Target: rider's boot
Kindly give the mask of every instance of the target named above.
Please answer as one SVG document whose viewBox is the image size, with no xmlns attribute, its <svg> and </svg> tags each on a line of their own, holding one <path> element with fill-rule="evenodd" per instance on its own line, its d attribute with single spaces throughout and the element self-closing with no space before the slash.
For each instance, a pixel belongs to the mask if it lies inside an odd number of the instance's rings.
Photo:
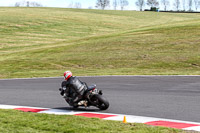
<svg viewBox="0 0 200 133">
<path fill-rule="evenodd" d="M 78 102 L 79 107 L 80 105 L 84 105 L 86 108 L 88 101 L 84 100 L 80 100 L 82 101 Z"/>
</svg>

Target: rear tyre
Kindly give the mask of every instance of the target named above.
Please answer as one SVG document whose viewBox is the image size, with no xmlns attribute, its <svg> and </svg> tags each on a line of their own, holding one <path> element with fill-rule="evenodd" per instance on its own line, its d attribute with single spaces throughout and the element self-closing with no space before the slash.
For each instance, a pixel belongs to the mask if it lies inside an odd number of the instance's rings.
<svg viewBox="0 0 200 133">
<path fill-rule="evenodd" d="M 100 110 L 106 110 L 109 106 L 109 102 L 106 100 L 108 99 L 106 99 L 101 95 L 95 95 L 92 99 L 92 100 Z"/>
</svg>

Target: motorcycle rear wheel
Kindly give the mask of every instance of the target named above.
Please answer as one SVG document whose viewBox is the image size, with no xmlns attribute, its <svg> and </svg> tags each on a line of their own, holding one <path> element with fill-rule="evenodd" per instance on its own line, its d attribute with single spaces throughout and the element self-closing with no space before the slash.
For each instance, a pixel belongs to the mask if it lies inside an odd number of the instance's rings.
<svg viewBox="0 0 200 133">
<path fill-rule="evenodd" d="M 94 101 L 96 105 L 100 110 L 106 110 L 109 106 L 109 102 L 106 100 L 108 99 L 106 99 L 101 95 L 94 95 L 92 99 L 93 103 Z"/>
</svg>

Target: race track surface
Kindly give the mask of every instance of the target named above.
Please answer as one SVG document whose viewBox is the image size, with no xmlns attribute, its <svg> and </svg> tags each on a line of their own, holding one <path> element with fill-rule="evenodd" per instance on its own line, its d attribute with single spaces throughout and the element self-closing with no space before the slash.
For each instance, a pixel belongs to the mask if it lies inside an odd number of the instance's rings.
<svg viewBox="0 0 200 133">
<path fill-rule="evenodd" d="M 117 76 L 107 76 L 103 77 L 80 77 L 81 80 L 85 82 L 89 85 L 94 83 L 98 85 L 96 87 L 103 90 L 103 95 L 110 101 L 110 106 L 108 110 L 104 111 L 100 111 L 96 108 L 80 109 L 82 111 L 87 110 L 85 111 L 103 112 L 108 113 L 125 114 L 141 116 L 153 117 L 171 119 L 182 120 L 187 121 L 200 122 L 200 76 Z M 40 78 L 38 79 L 20 79 L 4 80 L 0 80 L 0 104 L 17 105 L 26 106 L 54 108 L 67 109 L 71 109 L 65 102 L 60 95 L 58 89 L 60 85 L 64 78 Z"/>
</svg>

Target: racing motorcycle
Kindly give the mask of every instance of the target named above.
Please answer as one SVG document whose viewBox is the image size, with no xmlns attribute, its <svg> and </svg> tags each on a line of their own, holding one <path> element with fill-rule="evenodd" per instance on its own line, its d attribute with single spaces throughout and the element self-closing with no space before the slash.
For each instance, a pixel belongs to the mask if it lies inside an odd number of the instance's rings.
<svg viewBox="0 0 200 133">
<path fill-rule="evenodd" d="M 69 105 L 75 107 L 73 108 L 78 108 L 80 106 L 88 107 L 90 106 L 94 106 L 100 109 L 101 110 L 105 110 L 109 107 L 109 103 L 107 99 L 101 95 L 103 94 L 102 91 L 103 90 L 98 90 L 96 87 L 96 85 L 92 85 L 92 86 L 87 87 L 86 91 L 84 92 L 83 99 L 79 102 L 78 103 L 76 106 L 71 105 L 69 102 L 70 101 L 66 99 L 68 98 L 65 99 L 66 101 Z M 61 89 L 60 87 L 59 91 Z"/>
</svg>

